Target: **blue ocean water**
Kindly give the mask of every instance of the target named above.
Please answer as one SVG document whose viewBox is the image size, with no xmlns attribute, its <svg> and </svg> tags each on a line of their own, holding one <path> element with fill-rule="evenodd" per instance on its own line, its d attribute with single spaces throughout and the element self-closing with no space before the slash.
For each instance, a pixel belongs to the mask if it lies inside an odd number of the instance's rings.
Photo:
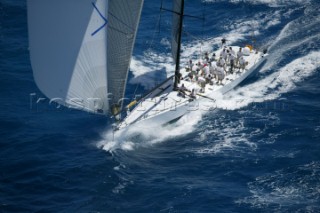
<svg viewBox="0 0 320 213">
<path fill-rule="evenodd" d="M 191 58 L 196 59 L 201 52 L 217 48 L 222 37 L 226 37 L 229 44 L 243 45 L 255 39 L 255 45 L 269 50 L 268 62 L 259 70 L 259 74 L 214 103 L 215 110 L 191 113 L 180 121 L 177 126 L 157 129 L 134 130 L 123 135 L 115 135 L 114 141 L 110 132 L 112 119 L 48 104 L 47 100 L 36 103 L 37 98 L 45 98 L 35 85 L 29 58 L 26 2 L 21 0 L 0 0 L 0 95 L 1 99 L 0 122 L 0 212 L 320 212 L 320 15 L 320 1 L 280 0 L 267 1 L 263 0 L 209 0 L 201 2 L 196 0 L 186 1 L 186 13 L 206 19 L 186 18 L 182 51 L 182 63 Z M 170 56 L 170 14 L 163 13 L 159 18 L 160 2 L 146 0 L 133 57 L 127 94 L 130 98 L 135 91 L 142 92 L 172 73 L 173 65 Z M 164 7 L 170 7 L 170 2 L 164 1 Z"/>
</svg>

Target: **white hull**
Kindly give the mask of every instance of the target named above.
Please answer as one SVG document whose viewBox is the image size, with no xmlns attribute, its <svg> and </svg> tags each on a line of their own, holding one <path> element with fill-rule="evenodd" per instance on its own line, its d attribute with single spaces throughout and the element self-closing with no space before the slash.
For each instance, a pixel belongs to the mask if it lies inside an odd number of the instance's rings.
<svg viewBox="0 0 320 213">
<path fill-rule="evenodd" d="M 117 127 L 117 129 L 123 129 L 133 125 L 137 127 L 141 126 L 158 127 L 174 121 L 178 119 L 198 107 L 193 107 L 201 104 L 201 103 L 209 100 L 213 101 L 215 96 L 218 95 L 224 94 L 234 88 L 254 73 L 257 69 L 266 59 L 265 55 L 260 52 L 257 53 L 253 52 L 250 55 L 245 57 L 245 60 L 249 62 L 245 70 L 240 73 L 235 73 L 227 75 L 223 81 L 222 80 L 223 85 L 217 85 L 216 83 L 212 85 L 206 85 L 204 93 L 197 93 L 196 99 L 192 99 L 188 96 L 183 97 L 179 96 L 178 92 L 173 90 L 173 77 L 172 77 L 160 85 L 142 99 L 128 115 L 123 120 Z M 185 80 L 181 80 L 179 87 L 183 84 L 190 90 L 195 89 L 199 91 L 200 87 L 196 82 L 192 82 Z M 186 69 L 182 69 L 181 72 L 183 76 L 187 75 Z"/>
</svg>

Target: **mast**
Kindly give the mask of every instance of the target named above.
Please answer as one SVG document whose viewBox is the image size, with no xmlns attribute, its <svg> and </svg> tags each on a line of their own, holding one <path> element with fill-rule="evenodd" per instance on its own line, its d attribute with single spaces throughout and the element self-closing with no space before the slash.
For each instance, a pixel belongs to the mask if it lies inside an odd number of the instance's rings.
<svg viewBox="0 0 320 213">
<path fill-rule="evenodd" d="M 180 80 L 179 78 L 180 76 L 180 60 L 181 44 L 182 30 L 183 26 L 184 8 L 184 0 L 181 0 L 180 9 L 181 10 L 177 13 L 175 14 L 179 16 L 179 25 L 177 33 L 177 49 L 175 59 L 176 66 L 175 67 L 175 74 L 174 89 L 176 89 Z"/>
</svg>

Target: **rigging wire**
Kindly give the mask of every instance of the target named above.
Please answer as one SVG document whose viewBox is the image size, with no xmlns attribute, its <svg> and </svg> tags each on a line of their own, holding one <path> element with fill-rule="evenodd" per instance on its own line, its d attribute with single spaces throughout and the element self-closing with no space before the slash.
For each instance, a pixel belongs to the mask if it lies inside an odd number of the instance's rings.
<svg viewBox="0 0 320 213">
<path fill-rule="evenodd" d="M 205 34 L 204 32 L 205 28 L 205 24 L 206 18 L 205 20 L 206 14 L 206 8 L 207 4 L 205 1 L 203 5 L 202 3 L 202 22 L 201 37 L 201 42 L 200 40 L 201 47 L 201 49 L 204 43 L 205 37 L 204 39 Z M 200 52 L 201 54 L 201 58 L 202 56 L 202 52 Z"/>
<path fill-rule="evenodd" d="M 158 25 L 159 29 L 158 27 L 158 32 L 160 35 L 161 26 L 161 22 L 162 12 L 163 4 L 163 0 L 161 0 L 160 10 L 159 8 L 160 12 L 159 10 L 159 20 L 160 18 L 159 23 L 159 27 Z"/>
<path fill-rule="evenodd" d="M 206 8 L 207 4 L 205 1 L 204 4 L 200 4 L 202 5 L 202 17 L 200 18 L 201 17 L 192 16 L 192 17 L 201 19 L 202 21 L 201 27 L 201 31 L 200 35 L 194 35 L 190 32 L 184 29 L 184 33 L 193 40 L 199 41 L 200 45 L 199 50 L 200 54 L 196 57 L 200 58 L 202 57 L 203 47 L 204 42 L 207 40 L 210 40 L 205 38 L 205 32 L 204 34 L 205 28 L 205 24 L 206 20 L 205 18 L 206 12 Z"/>
<path fill-rule="evenodd" d="M 159 36 L 160 32 L 161 18 L 161 14 L 162 14 L 160 10 L 160 13 L 158 17 L 157 23 L 154 30 L 151 42 L 148 48 L 146 49 L 148 50 L 152 49 L 156 36 L 160 37 Z"/>
<path fill-rule="evenodd" d="M 147 47 L 146 49 L 149 51 L 155 48 L 156 46 L 157 50 L 161 50 L 167 51 L 167 48 L 162 45 L 160 45 L 154 44 L 160 41 L 160 42 L 163 40 L 160 40 L 160 35 L 163 27 L 161 26 L 162 20 L 163 4 L 163 0 L 161 0 L 160 4 L 159 13 L 155 27 L 153 31 L 153 33 L 151 41 Z"/>
</svg>

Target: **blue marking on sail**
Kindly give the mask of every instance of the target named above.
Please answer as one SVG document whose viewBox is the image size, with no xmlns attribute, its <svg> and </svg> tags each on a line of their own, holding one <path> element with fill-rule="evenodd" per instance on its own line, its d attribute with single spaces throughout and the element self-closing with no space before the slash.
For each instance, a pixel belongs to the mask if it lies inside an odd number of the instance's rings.
<svg viewBox="0 0 320 213">
<path fill-rule="evenodd" d="M 95 9 L 103 20 L 104 20 L 104 24 L 91 34 L 91 36 L 93 36 L 97 33 L 107 25 L 108 21 L 102 14 L 96 6 L 94 2 L 92 2 L 92 4 Z"/>
</svg>

